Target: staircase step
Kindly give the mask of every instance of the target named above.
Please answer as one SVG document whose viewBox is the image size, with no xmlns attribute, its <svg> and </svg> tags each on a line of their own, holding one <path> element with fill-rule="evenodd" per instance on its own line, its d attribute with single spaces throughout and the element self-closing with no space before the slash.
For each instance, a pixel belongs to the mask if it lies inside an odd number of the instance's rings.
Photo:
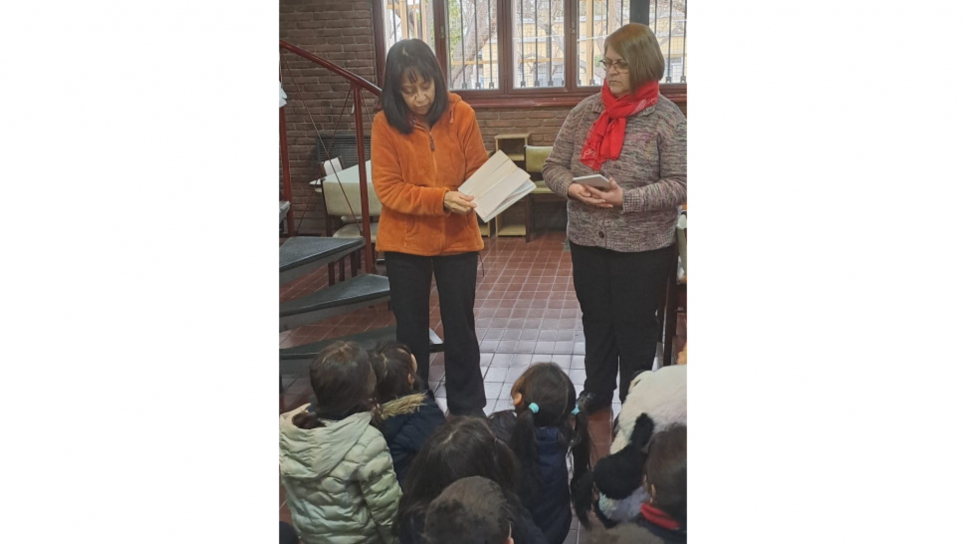
<svg viewBox="0 0 966 544">
<path fill-rule="evenodd" d="M 349 238 L 338 238 L 306 236 L 289 238 L 280 246 L 279 260 L 280 286 L 311 272 L 327 264 L 338 260 L 363 247 L 363 237 Z"/>
<path fill-rule="evenodd" d="M 357 309 L 389 301 L 390 295 L 389 281 L 387 277 L 370 274 L 364 274 L 335 284 L 305 296 L 280 304 L 280 333 L 288 330 L 333 316 L 351 312 Z"/>
<path fill-rule="evenodd" d="M 363 332 L 338 338 L 328 339 L 312 343 L 279 350 L 280 356 L 280 375 L 306 374 L 310 364 L 319 353 L 327 346 L 337 341 L 351 341 L 359 344 L 365 349 L 374 349 L 380 342 L 396 341 L 396 326 L 392 326 Z M 443 351 L 443 341 L 433 330 L 429 328 L 430 354 Z"/>
</svg>

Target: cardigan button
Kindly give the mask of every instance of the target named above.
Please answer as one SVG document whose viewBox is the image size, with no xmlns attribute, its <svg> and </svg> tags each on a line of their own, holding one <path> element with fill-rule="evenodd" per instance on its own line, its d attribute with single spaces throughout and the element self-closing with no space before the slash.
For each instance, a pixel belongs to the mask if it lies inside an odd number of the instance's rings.
<svg viewBox="0 0 966 544">
<path fill-rule="evenodd" d="M 599 231 L 598 234 L 599 238 L 603 239 L 604 237 L 604 235 L 603 231 Z"/>
</svg>

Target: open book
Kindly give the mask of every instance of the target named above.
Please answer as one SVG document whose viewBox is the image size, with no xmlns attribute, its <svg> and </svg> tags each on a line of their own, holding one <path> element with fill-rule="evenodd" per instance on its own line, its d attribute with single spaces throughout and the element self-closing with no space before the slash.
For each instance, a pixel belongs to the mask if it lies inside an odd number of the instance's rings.
<svg viewBox="0 0 966 544">
<path fill-rule="evenodd" d="M 477 205 L 476 212 L 484 222 L 488 222 L 535 189 L 536 185 L 532 182 L 528 173 L 520 168 L 501 151 L 497 150 L 494 155 L 460 186 L 459 191 L 466 195 L 475 197 L 474 201 Z"/>
</svg>

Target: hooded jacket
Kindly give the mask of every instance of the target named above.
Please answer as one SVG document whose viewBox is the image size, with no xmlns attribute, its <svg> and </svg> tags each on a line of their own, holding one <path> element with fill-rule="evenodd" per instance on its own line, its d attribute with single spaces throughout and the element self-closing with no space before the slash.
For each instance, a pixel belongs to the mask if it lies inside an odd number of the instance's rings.
<svg viewBox="0 0 966 544">
<path fill-rule="evenodd" d="M 536 526 L 540 528 L 549 544 L 562 544 L 569 534 L 572 516 L 567 458 L 568 447 L 558 429 L 553 427 L 538 427 L 535 429 L 537 456 L 535 470 L 530 476 L 534 479 L 537 488 L 535 497 L 523 498 L 524 505 L 530 513 Z M 497 438 L 509 445 L 516 423 L 516 412 L 511 409 L 492 414 L 489 419 L 490 426 Z"/>
<path fill-rule="evenodd" d="M 405 396 L 383 404 L 374 414 L 374 421 L 382 432 L 388 445 L 397 479 L 401 487 L 412 461 L 426 440 L 445 420 L 445 415 L 437 404 L 431 390 L 420 393 Z"/>
<path fill-rule="evenodd" d="M 387 446 L 382 434 L 370 425 L 371 414 L 367 412 L 353 414 L 339 421 L 323 420 L 324 426 L 312 429 L 302 429 L 292 424 L 292 417 L 308 408 L 308 404 L 280 416 L 279 464 L 282 483 L 295 528 L 304 544 L 347 544 L 392 543 L 391 528 L 401 493 L 396 480 Z"/>
<path fill-rule="evenodd" d="M 383 111 L 374 117 L 371 135 L 371 159 L 373 186 L 382 205 L 376 251 L 398 252 L 422 256 L 450 255 L 483 250 L 483 243 L 475 213 L 460 215 L 443 210 L 443 197 L 447 191 L 454 191 L 488 159 L 473 109 L 457 95 L 450 93 L 448 108 L 430 130 L 416 125 L 410 134 L 403 134 L 390 125 Z"/>
</svg>

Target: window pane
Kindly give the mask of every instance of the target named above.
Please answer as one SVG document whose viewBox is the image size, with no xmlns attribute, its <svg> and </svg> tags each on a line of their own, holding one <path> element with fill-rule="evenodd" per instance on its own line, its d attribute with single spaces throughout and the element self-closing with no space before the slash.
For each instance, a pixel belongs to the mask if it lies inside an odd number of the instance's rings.
<svg viewBox="0 0 966 544">
<path fill-rule="evenodd" d="M 386 48 L 386 53 L 397 42 L 404 39 L 419 39 L 429 45 L 435 52 L 432 0 L 384 0 L 384 25 Z"/>
<path fill-rule="evenodd" d="M 607 75 L 598 63 L 604 56 L 603 43 L 608 35 L 630 21 L 630 0 L 578 0 L 579 8 L 578 33 L 578 84 L 582 86 L 599 86 Z M 686 82 L 686 18 L 687 0 L 651 0 L 648 18 L 650 27 L 657 39 L 665 58 L 665 76 L 661 83 L 677 83 Z M 592 13 L 593 17 L 588 17 L 587 13 Z"/>
<path fill-rule="evenodd" d="M 605 71 L 598 63 L 604 56 L 604 42 L 607 36 L 630 21 L 630 0 L 578 0 L 579 9 L 578 28 L 578 57 L 577 61 L 578 85 L 585 86 L 600 86 L 606 77 Z"/>
<path fill-rule="evenodd" d="M 480 90 L 499 88 L 498 44 L 497 21 L 497 0 L 447 0 L 449 31 L 447 38 L 449 67 L 449 81 L 450 89 L 456 91 L 466 89 Z"/>
<path fill-rule="evenodd" d="M 563 87 L 565 83 L 564 44 L 564 0 L 512 0 L 512 14 L 513 73 L 512 78 L 514 88 L 533 88 Z"/>
<path fill-rule="evenodd" d="M 654 0 L 649 18 L 651 30 L 654 32 L 665 58 L 665 76 L 661 83 L 681 83 L 686 82 L 686 16 L 687 4 L 686 0 Z"/>
</svg>

